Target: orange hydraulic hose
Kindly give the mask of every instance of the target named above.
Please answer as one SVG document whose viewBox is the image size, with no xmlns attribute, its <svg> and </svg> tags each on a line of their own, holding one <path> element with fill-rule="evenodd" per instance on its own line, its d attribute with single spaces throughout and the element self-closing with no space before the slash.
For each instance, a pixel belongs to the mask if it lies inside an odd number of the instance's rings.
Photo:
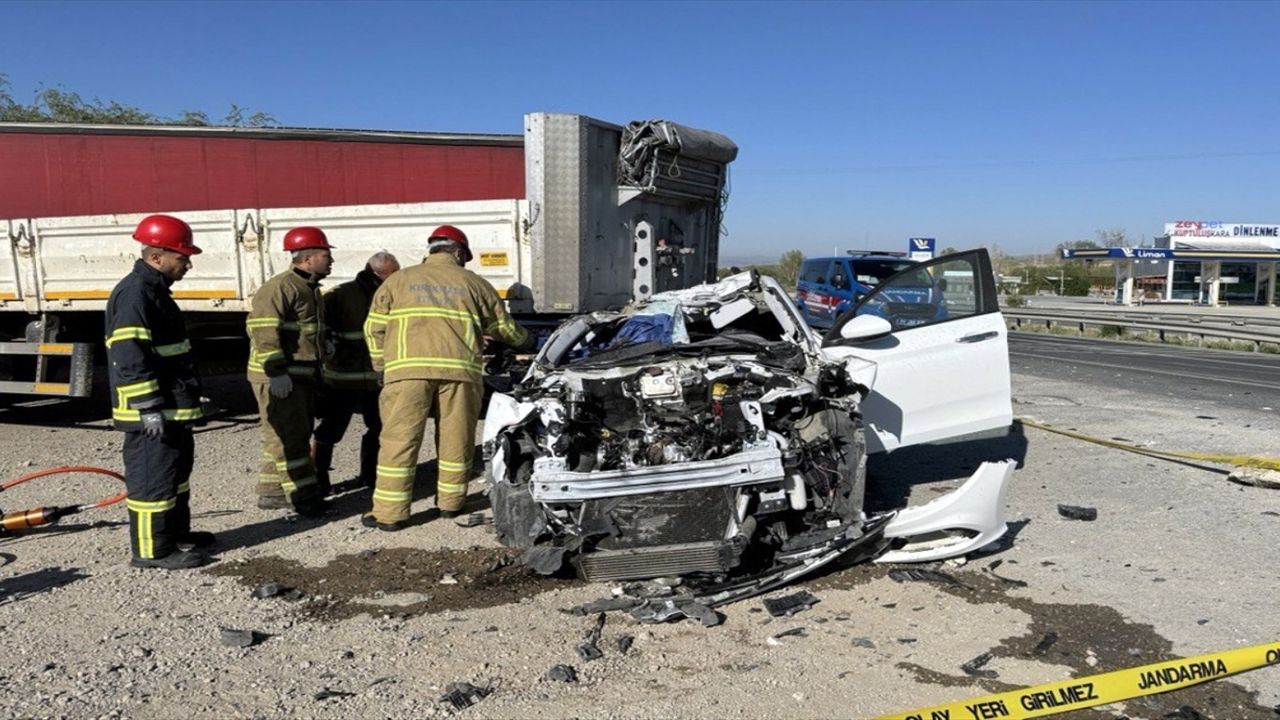
<svg viewBox="0 0 1280 720">
<path fill-rule="evenodd" d="M 0 534 L 24 530 L 52 523 L 63 517 L 90 509 L 103 508 L 119 502 L 127 496 L 127 490 L 92 502 L 74 506 L 54 507 L 40 507 L 7 513 L 0 517 Z M 124 481 L 124 476 L 111 470 L 88 466 L 61 466 L 29 473 L 13 480 L 0 483 L 0 492 L 32 480 L 53 475 L 79 473 L 86 473 L 106 475 Z"/>
</svg>

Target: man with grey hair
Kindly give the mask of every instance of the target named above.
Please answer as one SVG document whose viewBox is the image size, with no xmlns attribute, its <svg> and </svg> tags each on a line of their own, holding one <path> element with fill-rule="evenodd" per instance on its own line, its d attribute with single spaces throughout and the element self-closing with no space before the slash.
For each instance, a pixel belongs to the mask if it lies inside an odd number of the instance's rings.
<svg viewBox="0 0 1280 720">
<path fill-rule="evenodd" d="M 370 489 L 374 485 L 379 444 L 378 439 L 382 426 L 378 402 L 380 386 L 370 360 L 363 330 L 373 296 L 385 279 L 400 269 L 399 261 L 390 252 L 382 251 L 370 257 L 364 269 L 353 279 L 326 293 L 323 298 L 327 347 L 313 454 L 321 488 L 326 491 L 331 489 L 330 472 L 334 449 L 344 436 L 355 411 L 361 413 L 366 429 L 361 441 L 359 481 Z"/>
<path fill-rule="evenodd" d="M 330 273 L 333 259 L 330 245 L 323 231 L 315 227 L 297 227 L 286 233 L 282 248 L 293 255 L 291 267 L 268 281 L 254 293 L 246 325 L 250 339 L 248 377 L 260 410 L 262 437 L 262 461 L 257 484 L 258 506 L 263 509 L 292 508 L 302 516 L 320 516 L 326 508 L 310 447 L 314 418 L 315 394 L 319 385 L 324 355 L 324 311 L 318 283 Z"/>
</svg>

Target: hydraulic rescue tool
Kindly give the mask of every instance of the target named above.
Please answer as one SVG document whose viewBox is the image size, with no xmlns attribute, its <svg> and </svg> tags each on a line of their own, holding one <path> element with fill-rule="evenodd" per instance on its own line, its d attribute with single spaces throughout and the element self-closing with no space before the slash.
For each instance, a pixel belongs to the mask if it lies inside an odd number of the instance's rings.
<svg viewBox="0 0 1280 720">
<path fill-rule="evenodd" d="M 118 493 L 93 502 L 78 505 L 56 506 L 45 506 L 0 514 L 0 537 L 45 525 L 53 524 L 65 517 L 96 508 L 103 508 L 122 501 L 127 496 L 124 490 Z M 81 473 L 99 474 L 113 477 L 122 482 L 126 479 L 114 471 L 88 466 L 63 466 L 34 472 L 0 484 L 0 493 L 31 480 L 55 475 Z"/>
</svg>

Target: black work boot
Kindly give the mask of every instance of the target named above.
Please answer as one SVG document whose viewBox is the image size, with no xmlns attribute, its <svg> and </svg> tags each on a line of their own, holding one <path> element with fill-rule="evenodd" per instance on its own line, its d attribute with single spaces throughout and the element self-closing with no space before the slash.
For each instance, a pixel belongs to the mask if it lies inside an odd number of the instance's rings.
<svg viewBox="0 0 1280 720">
<path fill-rule="evenodd" d="M 398 521 L 390 523 L 381 523 L 371 514 L 362 515 L 361 523 L 364 527 L 373 528 L 388 532 L 395 532 L 403 529 L 407 526 L 405 522 Z"/>
<path fill-rule="evenodd" d="M 293 510 L 299 515 L 305 517 L 314 518 L 323 516 L 330 508 L 330 504 L 321 497 L 316 496 L 305 499 L 297 499 L 296 497 L 292 503 Z"/>
<path fill-rule="evenodd" d="M 178 550 L 160 558 L 145 558 L 133 557 L 130 564 L 134 567 L 141 568 L 175 570 L 196 568 L 207 563 L 210 559 L 202 553 L 191 551 Z"/>
<path fill-rule="evenodd" d="M 312 447 L 313 460 L 316 470 L 317 483 L 323 498 L 330 495 L 332 491 L 332 486 L 330 474 L 334 450 L 334 446 L 330 444 L 315 442 Z"/>
</svg>

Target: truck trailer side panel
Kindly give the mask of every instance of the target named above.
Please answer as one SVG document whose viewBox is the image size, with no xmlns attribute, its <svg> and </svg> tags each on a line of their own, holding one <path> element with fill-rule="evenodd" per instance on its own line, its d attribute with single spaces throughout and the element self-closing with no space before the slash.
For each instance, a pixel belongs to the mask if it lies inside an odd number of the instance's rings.
<svg viewBox="0 0 1280 720">
<path fill-rule="evenodd" d="M 155 212 L 159 209 L 177 212 L 242 207 L 304 207 L 514 198 L 524 198 L 524 150 L 520 144 L 483 145 L 369 142 L 142 134 L 136 135 L 31 133 L 0 131 L 0 219 Z"/>
</svg>

